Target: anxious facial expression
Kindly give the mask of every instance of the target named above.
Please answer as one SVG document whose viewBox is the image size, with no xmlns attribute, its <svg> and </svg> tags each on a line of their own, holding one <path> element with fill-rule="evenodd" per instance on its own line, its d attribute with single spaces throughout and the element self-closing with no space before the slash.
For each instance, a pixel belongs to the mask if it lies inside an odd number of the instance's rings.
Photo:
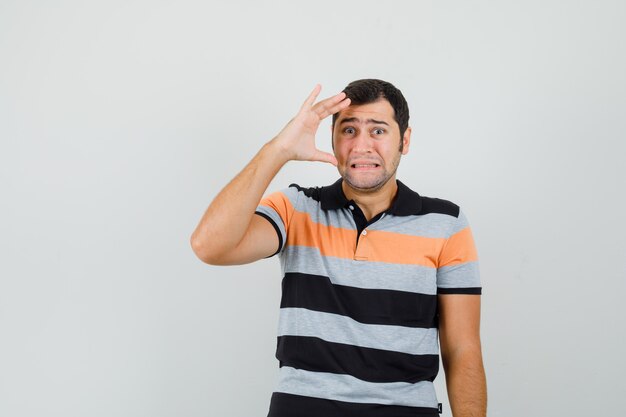
<svg viewBox="0 0 626 417">
<path fill-rule="evenodd" d="M 394 111 L 387 99 L 381 99 L 374 102 L 360 105 L 352 105 L 340 112 L 333 127 L 333 143 L 335 156 L 338 162 L 337 167 L 343 179 L 350 187 L 361 192 L 375 192 L 384 186 L 391 178 L 395 178 L 395 174 L 400 161 L 401 155 L 408 152 L 411 131 L 408 127 L 402 139 L 404 143 L 403 150 L 400 151 L 401 140 L 399 126 L 394 117 Z"/>
</svg>

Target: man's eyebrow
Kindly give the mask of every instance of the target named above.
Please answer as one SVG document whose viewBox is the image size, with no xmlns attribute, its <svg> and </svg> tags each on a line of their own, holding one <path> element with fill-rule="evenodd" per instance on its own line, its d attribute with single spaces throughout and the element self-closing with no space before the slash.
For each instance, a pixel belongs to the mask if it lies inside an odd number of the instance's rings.
<svg viewBox="0 0 626 417">
<path fill-rule="evenodd" d="M 339 123 L 340 125 L 346 123 L 356 122 L 359 123 L 360 119 L 356 117 L 350 117 L 348 118 L 342 119 Z M 386 122 L 373 119 L 369 118 L 371 119 L 366 119 L 365 122 L 369 124 L 380 124 L 388 126 L 390 125 Z"/>
</svg>

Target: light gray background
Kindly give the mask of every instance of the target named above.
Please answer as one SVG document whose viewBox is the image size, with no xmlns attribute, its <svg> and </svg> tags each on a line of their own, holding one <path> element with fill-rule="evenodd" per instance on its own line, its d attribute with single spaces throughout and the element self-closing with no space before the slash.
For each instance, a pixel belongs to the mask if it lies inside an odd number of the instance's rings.
<svg viewBox="0 0 626 417">
<path fill-rule="evenodd" d="M 241 267 L 211 267 L 197 260 L 188 239 L 212 198 L 295 113 L 317 81 L 323 85 L 322 97 L 338 92 L 352 79 L 374 77 L 390 80 L 403 91 L 411 107 L 412 145 L 400 165 L 399 178 L 423 195 L 449 199 L 463 207 L 472 225 L 479 252 L 483 285 L 482 335 L 491 417 L 624 415 L 626 250 L 624 213 L 626 114 L 625 3 L 621 1 L 314 1 L 232 2 L 198 1 L 5 1 L 0 2 L 0 405 L 1 416 L 265 416 L 279 365 L 274 357 L 280 290 L 279 266 L 276 258 Z M 278 174 L 269 192 L 295 182 L 307 186 L 329 184 L 339 175 L 331 165 L 291 162 Z M 450 415 L 442 372 L 436 382 L 445 415 Z M 330 150 L 327 122 L 317 136 L 320 148 Z"/>
</svg>

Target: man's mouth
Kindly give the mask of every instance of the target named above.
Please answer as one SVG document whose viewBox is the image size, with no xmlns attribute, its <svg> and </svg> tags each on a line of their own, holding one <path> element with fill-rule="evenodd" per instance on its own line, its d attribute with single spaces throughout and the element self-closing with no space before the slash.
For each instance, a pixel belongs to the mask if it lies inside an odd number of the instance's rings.
<svg viewBox="0 0 626 417">
<path fill-rule="evenodd" d="M 380 165 L 378 164 L 372 163 L 370 164 L 353 164 L 352 163 L 351 168 L 358 169 L 374 169 L 380 167 Z"/>
</svg>

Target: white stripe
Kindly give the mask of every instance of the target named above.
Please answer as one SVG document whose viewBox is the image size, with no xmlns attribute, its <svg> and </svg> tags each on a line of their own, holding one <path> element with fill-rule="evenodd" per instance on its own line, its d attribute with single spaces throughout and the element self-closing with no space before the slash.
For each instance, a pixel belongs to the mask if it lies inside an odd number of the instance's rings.
<svg viewBox="0 0 626 417">
<path fill-rule="evenodd" d="M 283 366 L 279 370 L 277 387 L 274 391 L 298 395 L 341 401 L 359 403 L 374 403 L 379 404 L 437 408 L 438 404 L 433 383 L 429 381 L 421 381 L 417 383 L 396 382 L 390 383 L 372 383 L 361 380 L 348 375 L 318 372 L 314 372 Z"/>
<path fill-rule="evenodd" d="M 281 308 L 279 316 L 278 337 L 283 335 L 317 337 L 326 341 L 364 347 L 418 355 L 430 354 L 439 355 L 438 334 L 437 328 L 414 328 L 392 325 L 364 324 L 356 321 L 351 318 L 337 314 L 315 311 L 303 308 Z"/>
</svg>

